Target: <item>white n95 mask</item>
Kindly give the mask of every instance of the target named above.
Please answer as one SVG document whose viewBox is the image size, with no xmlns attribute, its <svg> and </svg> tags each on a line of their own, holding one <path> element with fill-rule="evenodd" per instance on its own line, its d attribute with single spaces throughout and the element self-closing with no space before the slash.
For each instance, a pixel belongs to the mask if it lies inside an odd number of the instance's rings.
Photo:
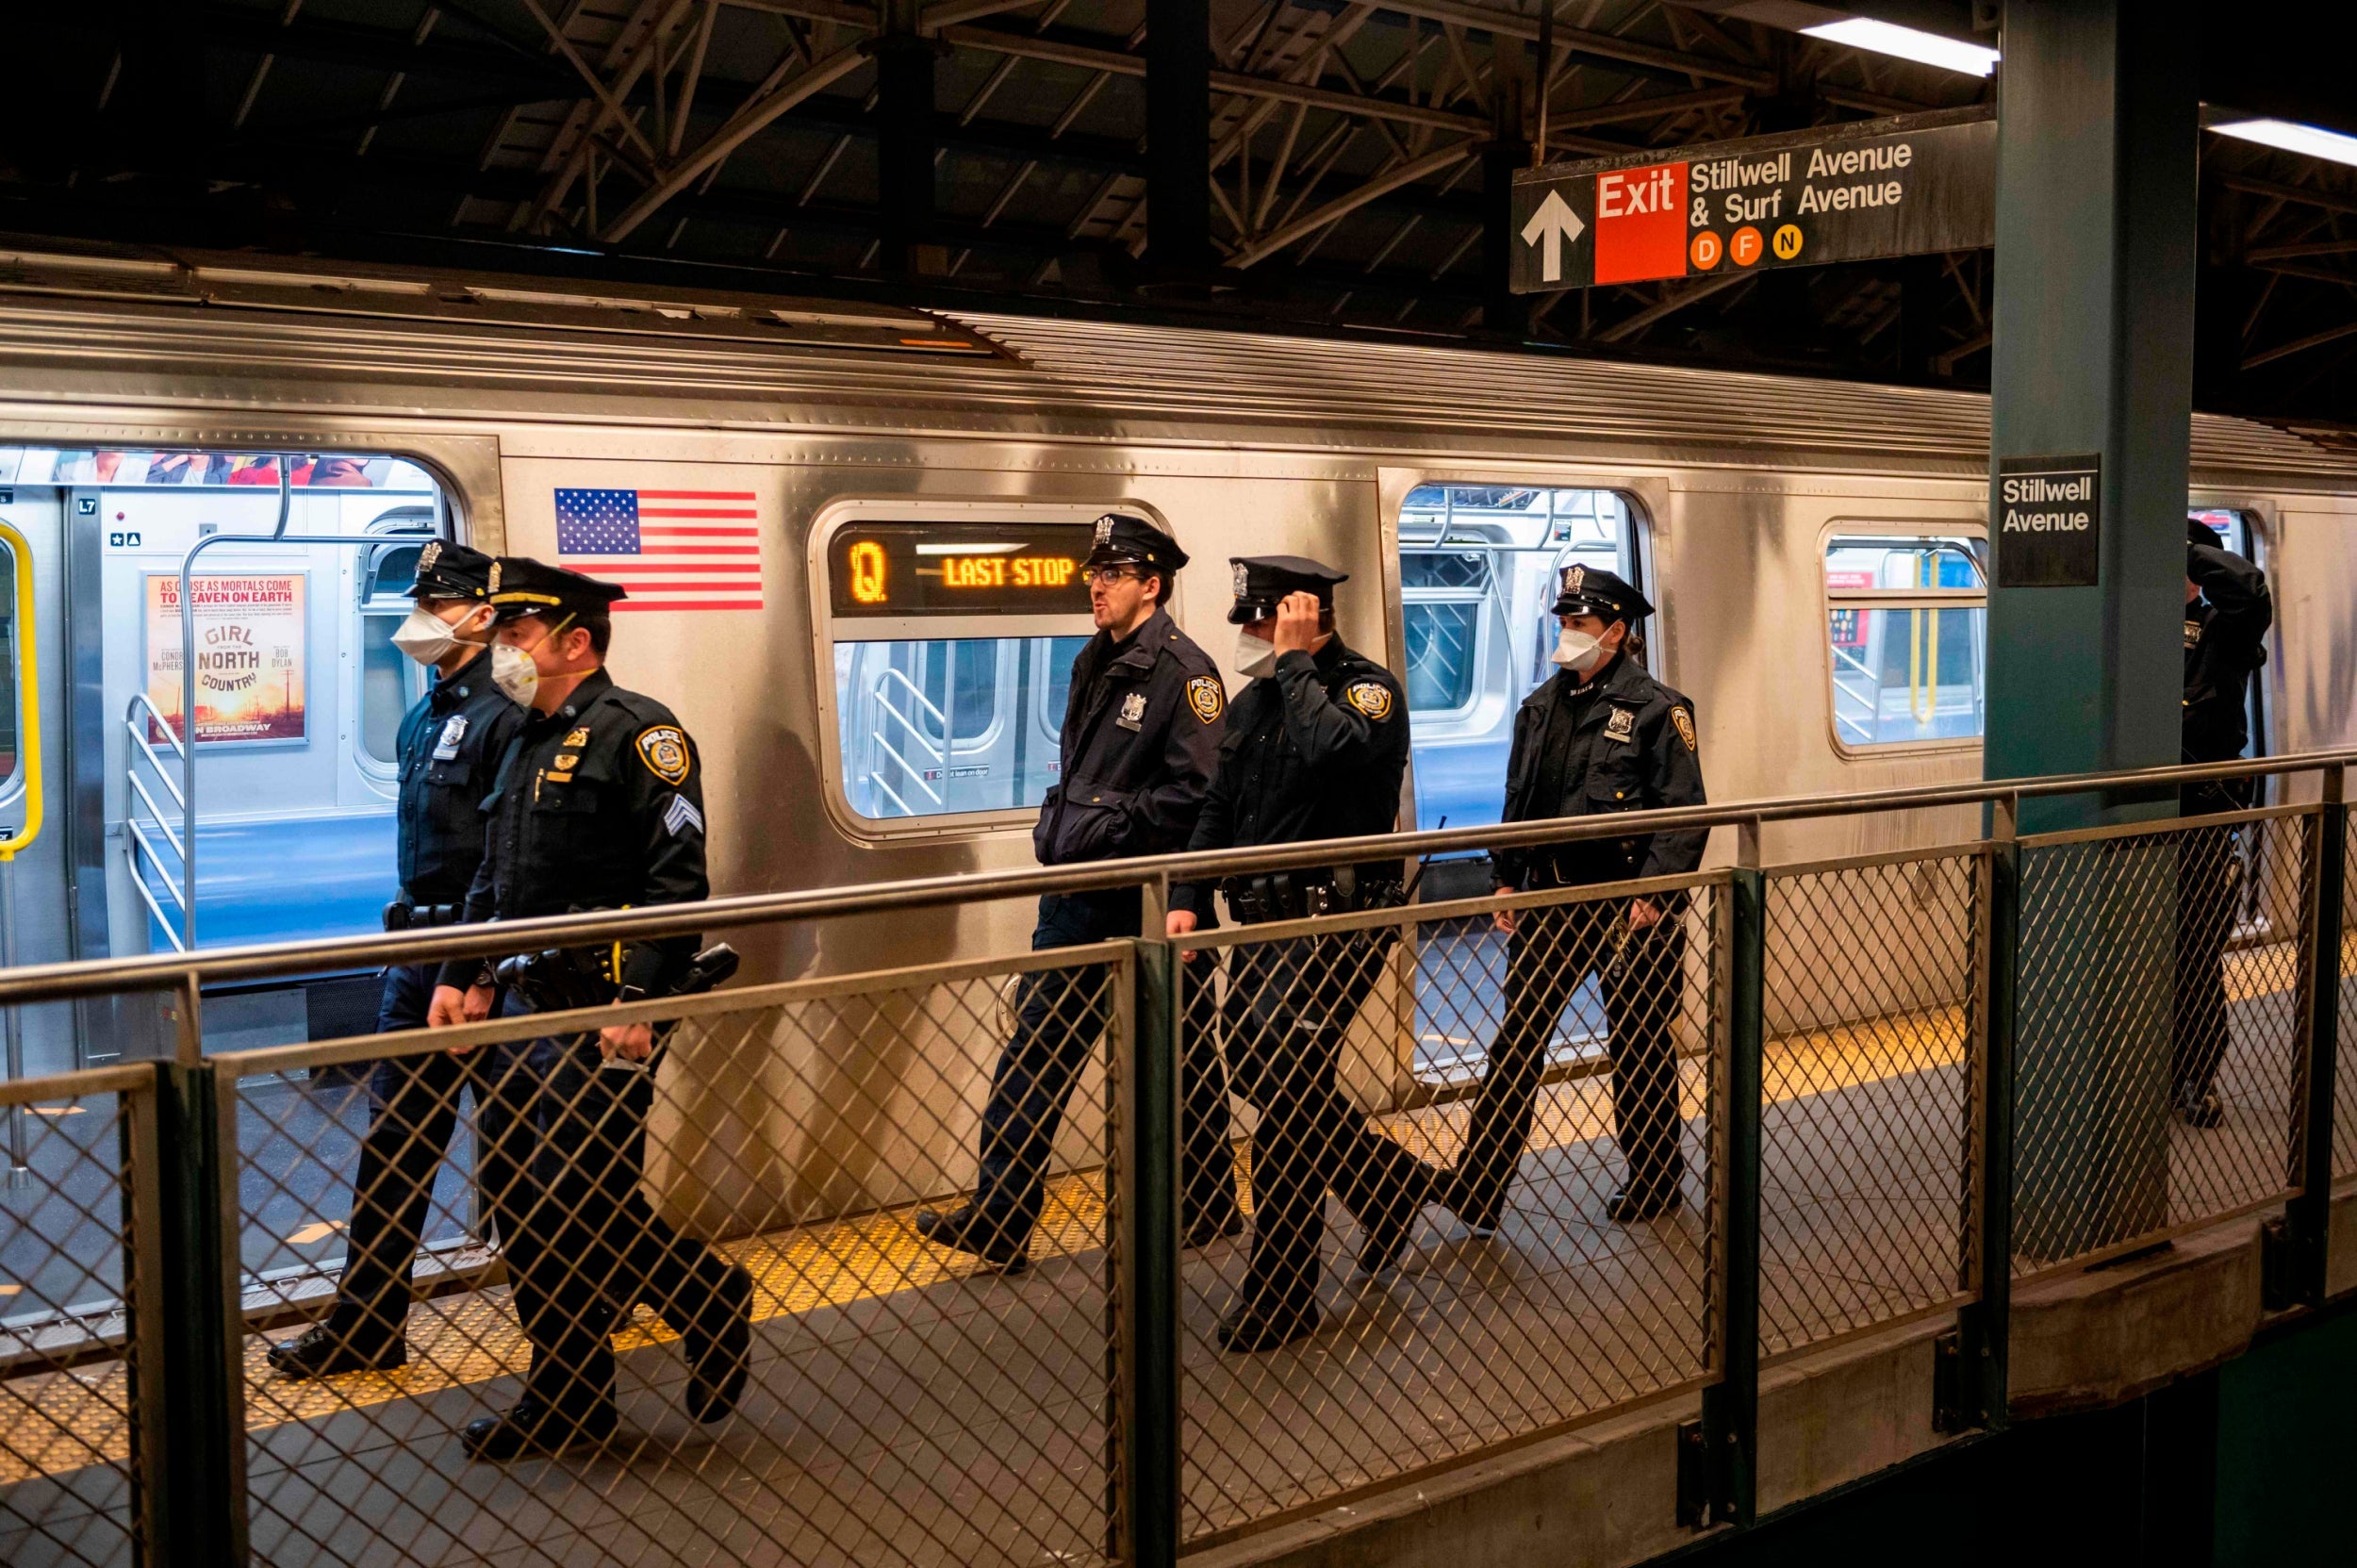
<svg viewBox="0 0 2357 1568">
<path fill-rule="evenodd" d="M 389 639 L 398 650 L 420 665 L 434 667 L 462 646 L 477 646 L 460 635 L 458 628 L 473 619 L 473 611 L 457 625 L 447 623 L 421 605 L 414 607 Z"/>
<path fill-rule="evenodd" d="M 520 649 L 505 644 L 495 644 L 492 650 L 492 680 L 500 690 L 519 706 L 530 707 L 536 691 L 538 677 L 536 668 L 531 656 Z"/>
<path fill-rule="evenodd" d="M 1552 662 L 1583 676 L 1593 670 L 1604 659 L 1605 652 L 1599 638 L 1593 635 L 1566 628 L 1561 631 L 1557 648 L 1549 656 Z"/>
<path fill-rule="evenodd" d="M 1278 654 L 1272 641 L 1252 635 L 1246 628 L 1239 627 L 1234 662 L 1239 671 L 1246 677 L 1257 678 L 1272 671 Z"/>
</svg>

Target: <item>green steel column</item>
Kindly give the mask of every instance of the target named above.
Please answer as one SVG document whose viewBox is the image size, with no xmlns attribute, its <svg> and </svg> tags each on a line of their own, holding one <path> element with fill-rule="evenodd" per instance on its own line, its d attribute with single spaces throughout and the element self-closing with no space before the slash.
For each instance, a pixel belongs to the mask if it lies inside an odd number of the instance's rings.
<svg viewBox="0 0 2357 1568">
<path fill-rule="evenodd" d="M 1166 1568 L 1177 1561 L 1180 1542 L 1178 1132 L 1178 1041 L 1181 973 L 1175 948 L 1148 939 L 1135 944 L 1130 1059 L 1119 1067 L 1121 1148 L 1117 1152 L 1119 1249 L 1114 1335 L 1117 1464 L 1113 1556 L 1129 1568 Z M 1162 900 L 1148 897 L 1149 930 L 1160 931 Z"/>
<path fill-rule="evenodd" d="M 2172 764 L 2179 756 L 2184 537 L 2188 472 L 2198 135 L 2195 35 L 2174 8 L 2114 0 L 2005 0 L 1999 124 L 1996 295 L 1993 315 L 1991 511 L 1995 566 L 1989 617 L 1986 776 L 1999 778 Z M 2175 870 L 2165 852 L 2082 850 L 2068 889 L 2043 883 L 2026 851 L 2016 1159 L 2019 1193 L 2018 1244 L 2033 1257 L 2102 1245 L 2145 1229 L 2166 1199 L 2168 942 Z M 2100 518 L 2093 586 L 2007 586 L 2007 555 L 2049 541 L 2004 534 L 1997 471 L 2007 459 L 2100 456 Z M 2172 798 L 2024 801 L 2023 834 L 2171 816 Z M 2040 1001 L 2102 977 L 2114 1003 L 2100 1021 Z"/>
<path fill-rule="evenodd" d="M 241 1317 L 237 1296 L 236 1232 L 228 1218 L 223 1150 L 223 1119 L 213 1066 L 158 1064 L 162 1265 L 173 1305 L 160 1326 L 163 1495 L 157 1546 L 162 1563 L 213 1568 L 246 1562 L 245 1439 L 241 1415 Z"/>
</svg>

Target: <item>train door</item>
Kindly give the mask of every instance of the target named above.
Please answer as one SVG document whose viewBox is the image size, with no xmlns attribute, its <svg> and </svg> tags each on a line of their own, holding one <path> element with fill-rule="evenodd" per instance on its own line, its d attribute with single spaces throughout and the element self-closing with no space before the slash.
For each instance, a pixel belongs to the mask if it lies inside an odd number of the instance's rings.
<svg viewBox="0 0 2357 1568">
<path fill-rule="evenodd" d="M 60 507 L 54 492 L 0 486 L 0 839 L 15 840 L 31 832 L 10 859 L 0 863 L 0 964 L 58 963 L 73 956 L 64 801 L 66 695 L 70 683 L 61 613 L 64 564 Z M 66 1003 L 2 1010 L 10 1076 L 68 1071 L 75 1065 L 74 1009 Z M 13 478 L 12 464 L 0 453 L 0 477 Z"/>
<path fill-rule="evenodd" d="M 2240 861 L 2235 935 L 2240 940 L 2263 940 L 2273 928 L 2278 912 L 2268 909 L 2266 894 L 2272 881 L 2262 859 L 2269 841 L 2266 834 L 2250 833 L 2237 835 L 2235 852 Z M 2221 547 L 2265 568 L 2265 537 L 2251 513 L 2233 507 L 2189 507 L 2189 519 L 2215 531 Z M 2246 699 L 2249 738 L 2241 754 L 2249 758 L 2268 754 L 2267 680 L 2263 676 L 2250 682 Z M 2282 786 L 2282 780 L 2261 779 L 2254 803 L 2265 804 Z M 2270 658 L 2274 656 L 2282 627 L 2271 627 L 2266 644 Z"/>
<path fill-rule="evenodd" d="M 450 526 L 449 508 L 433 475 L 411 462 L 371 454 L 27 450 L 0 449 L 12 487 L 7 514 L 41 522 L 53 537 L 57 611 L 41 631 L 69 678 L 44 710 L 56 737 L 55 841 L 20 869 L 20 931 L 43 933 L 61 957 L 101 957 L 373 931 L 394 888 L 392 733 L 425 679 L 388 645 L 418 549 Z M 206 1032 L 226 1048 L 364 1030 L 373 1021 L 373 979 L 355 975 L 206 999 Z M 84 1008 L 73 1054 L 89 1063 L 157 1048 L 151 1022 Z M 193 612 L 183 621 L 183 574 Z"/>
</svg>

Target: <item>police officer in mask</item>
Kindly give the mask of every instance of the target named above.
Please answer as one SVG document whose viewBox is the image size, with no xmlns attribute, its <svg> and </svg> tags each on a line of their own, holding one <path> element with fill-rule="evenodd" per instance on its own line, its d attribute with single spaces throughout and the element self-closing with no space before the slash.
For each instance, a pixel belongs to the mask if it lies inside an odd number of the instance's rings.
<svg viewBox="0 0 2357 1568">
<path fill-rule="evenodd" d="M 1222 1348 L 1242 1352 L 1271 1349 L 1316 1330 L 1325 1196 L 1331 1186 L 1361 1225 L 1360 1272 L 1371 1275 L 1393 1265 L 1441 1174 L 1377 1131 L 1336 1085 L 1337 1059 L 1352 1018 L 1383 971 L 1392 933 L 1385 929 L 1235 948 L 1222 1015 L 1238 1090 L 1261 1116 L 1253 1137 L 1252 1241 L 1242 1299 L 1217 1329 Z M 1200 850 L 1387 833 L 1394 827 L 1410 741 L 1405 690 L 1387 668 L 1348 648 L 1334 632 L 1333 591 L 1347 574 L 1300 556 L 1233 559 L 1239 668 L 1254 678 L 1233 703 L 1214 781 L 1187 849 Z M 1399 905 L 1405 900 L 1397 860 L 1235 878 L 1221 885 L 1230 913 L 1245 925 Z M 1166 931 L 1175 937 L 1215 925 L 1209 884 L 1175 885 Z"/>
<path fill-rule="evenodd" d="M 470 1457 L 498 1461 L 604 1441 L 616 1429 L 614 1331 L 619 1305 L 646 1301 L 680 1334 L 688 1370 L 685 1403 L 698 1421 L 717 1421 L 733 1409 L 747 1378 L 752 1282 L 745 1271 L 656 1216 L 640 1188 L 658 1033 L 647 1023 L 494 1048 L 536 1080 L 538 1137 L 530 1192 L 504 1252 L 533 1358 L 521 1397 L 506 1413 L 475 1421 L 461 1436 Z M 487 798 L 486 852 L 467 895 L 466 918 L 487 921 L 700 900 L 708 896 L 700 758 L 690 737 L 664 703 L 617 685 L 603 667 L 620 587 L 526 558 L 503 558 L 494 565 L 487 599 L 499 614 L 494 680 L 530 713 L 504 755 Z M 676 991 L 693 963 L 696 936 L 622 944 L 607 981 L 618 1002 Z M 437 1026 L 488 1015 L 494 995 L 491 973 L 476 960 L 444 965 L 429 1012 Z M 507 994 L 507 1015 L 532 1011 L 520 997 Z"/>
<path fill-rule="evenodd" d="M 2271 596 L 2265 575 L 2252 562 L 2221 547 L 2218 535 L 2199 520 L 2188 520 L 2181 761 L 2189 764 L 2223 762 L 2242 757 L 2249 747 L 2249 683 L 2266 661 L 2265 638 L 2272 620 Z M 2225 1119 L 2212 1084 L 2229 1043 L 2223 956 L 2239 901 L 2239 828 L 2219 826 L 2189 828 L 2179 840 L 2171 1087 L 2176 1115 L 2197 1129 L 2217 1127 Z M 2244 810 L 2253 803 L 2252 780 L 2238 779 L 2181 785 L 2180 814 L 2192 817 Z"/>
<path fill-rule="evenodd" d="M 1171 537 L 1143 519 L 1113 513 L 1098 520 L 1085 568 L 1096 633 L 1075 659 L 1061 736 L 1059 784 L 1047 790 L 1033 836 L 1042 865 L 1074 865 L 1176 851 L 1186 844 L 1211 780 L 1225 726 L 1226 694 L 1213 661 L 1177 626 L 1167 610 L 1175 577 L 1189 558 Z M 1014 1035 L 1001 1055 L 982 1114 L 977 1191 L 971 1202 L 951 1211 L 919 1210 L 918 1234 L 1012 1275 L 1028 1268 L 1030 1238 L 1044 1201 L 1044 1171 L 1065 1107 L 1090 1051 L 1109 1022 L 1102 966 L 1038 972 L 1025 980 Z M 1223 1071 L 1206 1031 L 1188 1030 L 1204 1042 L 1183 1066 L 1181 1204 L 1185 1242 L 1195 1246 L 1241 1230 Z M 1036 951 L 1139 934 L 1142 895 L 1132 888 L 1043 896 L 1031 946 Z"/>
<path fill-rule="evenodd" d="M 439 1167 L 454 1129 L 462 1087 L 470 1086 L 476 1106 L 477 1178 L 503 1233 L 511 1225 L 515 1169 L 512 1138 L 524 1084 L 499 1084 L 473 1056 L 436 1052 L 381 1061 L 371 1073 L 372 1116 L 363 1137 L 350 1222 L 348 1258 L 337 1298 L 325 1320 L 268 1351 L 270 1365 L 296 1379 L 403 1366 L 406 1362 L 405 1321 L 411 1299 L 410 1272 Z M 420 553 L 410 594 L 417 605 L 391 637 L 396 648 L 435 671 L 436 681 L 404 717 L 398 732 L 397 860 L 400 894 L 384 914 L 387 932 L 454 924 L 485 851 L 482 801 L 499 760 L 526 716 L 493 682 L 488 585 L 492 557 L 462 545 L 432 540 Z M 437 965 L 394 965 L 384 973 L 378 1032 L 425 1028 Z"/>
<path fill-rule="evenodd" d="M 1591 976 L 1599 980 L 1608 1031 L 1617 1137 L 1626 1163 L 1626 1179 L 1607 1203 L 1607 1216 L 1619 1224 L 1655 1218 L 1682 1205 L 1683 1164 L 1674 1025 L 1682 995 L 1685 943 L 1679 898 L 1657 896 L 1498 912 L 1495 927 L 1509 936 L 1505 1019 L 1491 1050 L 1463 1152 L 1442 1198 L 1479 1235 L 1494 1231 L 1529 1131 L 1537 1089 L 1559 1015 Z M 1525 699 L 1515 718 L 1503 820 L 1509 822 L 1702 805 L 1705 798 L 1692 706 L 1683 696 L 1649 676 L 1633 652 L 1633 629 L 1654 607 L 1633 586 L 1610 571 L 1576 565 L 1564 569 L 1554 611 L 1558 619 L 1558 672 Z M 1595 884 L 1690 872 L 1699 865 L 1707 834 L 1697 831 L 1591 839 L 1493 855 L 1493 883 L 1499 893 Z"/>
</svg>

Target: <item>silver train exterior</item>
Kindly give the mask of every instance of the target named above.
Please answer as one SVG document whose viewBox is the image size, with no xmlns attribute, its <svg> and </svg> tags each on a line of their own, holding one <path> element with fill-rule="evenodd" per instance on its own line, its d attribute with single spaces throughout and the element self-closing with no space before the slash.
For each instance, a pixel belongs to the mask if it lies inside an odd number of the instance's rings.
<svg viewBox="0 0 2357 1568">
<path fill-rule="evenodd" d="M 1409 671 L 1411 613 L 1431 584 L 1402 585 L 1402 558 L 1460 537 L 1433 525 L 1431 497 L 1448 488 L 1608 495 L 1628 521 L 1620 548 L 1656 599 L 1652 667 L 1694 701 L 1711 794 L 1722 801 L 1976 777 L 1980 746 L 1971 736 L 1859 748 L 1843 740 L 1825 562 L 1832 540 L 1874 535 L 1973 541 L 1986 535 L 1987 404 L 1979 396 L 1430 346 L 686 293 L 202 256 L 0 254 L 0 446 L 373 454 L 406 459 L 438 479 L 450 528 L 486 550 L 555 555 L 559 488 L 746 495 L 757 523 L 761 609 L 623 617 L 612 660 L 618 679 L 668 701 L 701 745 L 717 892 L 932 876 L 1030 864 L 1030 813 L 1014 808 L 936 821 L 862 816 L 848 788 L 824 546 L 845 520 L 1069 523 L 1127 507 L 1167 526 L 1200 564 L 1178 579 L 1177 618 L 1225 663 L 1228 555 L 1285 551 L 1328 559 L 1353 573 L 1340 608 L 1343 635 Z M 2238 420 L 2196 418 L 2189 503 L 2242 518 L 2278 585 L 2279 614 L 2264 703 L 2266 748 L 2297 751 L 2354 741 L 2357 463 L 2292 434 Z M 75 625 L 54 571 L 41 594 L 51 831 L 19 868 L 21 961 L 124 950 L 125 920 L 63 919 L 66 900 L 124 899 L 124 726 L 76 699 L 99 629 Z M 870 969 L 1020 949 L 1030 911 L 989 905 L 750 940 L 753 979 Z M 1920 813 L 1770 831 L 1771 861 L 1816 859 L 1969 837 L 1978 823 L 1967 813 Z M 780 1152 L 806 1171 L 791 1208 L 801 1213 L 898 1199 L 890 1159 L 816 1147 Z M 1503 714 L 1537 674 L 1542 579 L 1562 555 L 1520 542 Z M 1362 1041 L 1353 1088 L 1376 1106 L 1417 1093 L 1414 1041 Z M 1938 1002 L 1885 975 L 1821 1006 L 1853 1016 Z M 837 1039 L 836 1081 L 879 1087 L 862 1040 Z M 72 556 L 105 518 L 70 518 L 58 547 Z M 970 1104 L 935 1122 L 955 1142 L 971 1126 Z M 1402 820 L 1431 822 L 1411 775 Z M 1418 762 L 1430 770 L 1446 735 L 1425 729 Z"/>
</svg>

